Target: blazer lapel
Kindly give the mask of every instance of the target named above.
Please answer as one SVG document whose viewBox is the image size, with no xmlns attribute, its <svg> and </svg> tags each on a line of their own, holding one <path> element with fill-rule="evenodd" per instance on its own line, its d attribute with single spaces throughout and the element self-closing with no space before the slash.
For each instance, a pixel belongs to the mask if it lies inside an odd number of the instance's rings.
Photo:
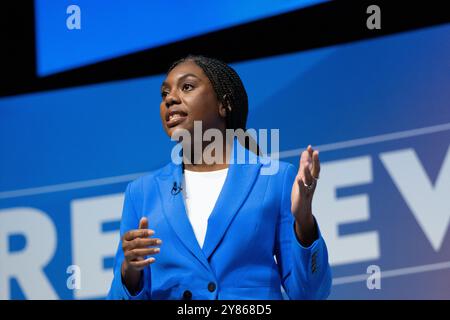
<svg viewBox="0 0 450 320">
<path fill-rule="evenodd" d="M 219 243 L 236 214 L 246 199 L 252 188 L 258 175 L 262 163 L 252 164 L 237 164 L 236 161 L 230 165 L 224 185 L 218 198 L 215 206 L 209 218 L 207 230 L 203 247 L 203 252 L 208 260 Z M 235 139 L 234 147 L 239 148 L 244 148 Z M 248 150 L 243 151 L 248 153 Z"/>
<path fill-rule="evenodd" d="M 205 267 L 209 269 L 209 264 L 205 257 L 203 252 L 199 245 L 190 222 L 187 216 L 182 193 L 180 192 L 173 194 L 172 190 L 174 186 L 174 182 L 176 182 L 178 186 L 181 186 L 182 180 L 182 165 L 177 165 L 170 163 L 162 173 L 155 178 L 158 184 L 163 212 L 173 229 L 181 241 L 186 247 Z"/>
</svg>

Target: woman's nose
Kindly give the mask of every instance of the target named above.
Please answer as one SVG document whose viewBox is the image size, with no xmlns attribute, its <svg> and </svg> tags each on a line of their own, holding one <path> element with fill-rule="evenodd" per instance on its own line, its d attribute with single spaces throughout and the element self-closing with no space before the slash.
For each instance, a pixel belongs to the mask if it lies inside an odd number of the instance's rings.
<svg viewBox="0 0 450 320">
<path fill-rule="evenodd" d="M 180 103 L 180 99 L 179 98 L 176 94 L 172 93 L 169 93 L 166 97 L 165 101 L 167 109 L 168 108 L 174 104 L 178 104 Z"/>
</svg>

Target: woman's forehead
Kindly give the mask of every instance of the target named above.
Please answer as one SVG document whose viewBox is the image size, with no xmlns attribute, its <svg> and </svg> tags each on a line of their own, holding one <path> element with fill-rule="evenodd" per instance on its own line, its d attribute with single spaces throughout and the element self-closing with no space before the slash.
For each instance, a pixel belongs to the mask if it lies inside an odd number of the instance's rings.
<svg viewBox="0 0 450 320">
<path fill-rule="evenodd" d="M 171 82 L 178 82 L 181 78 L 185 78 L 191 76 L 195 77 L 203 81 L 209 82 L 209 79 L 203 71 L 204 70 L 193 61 L 189 60 L 180 63 L 170 71 L 167 75 L 165 80 L 162 84 L 167 84 Z"/>
<path fill-rule="evenodd" d="M 204 73 L 202 68 L 195 63 L 195 62 L 191 60 L 187 60 L 187 61 L 182 62 L 172 69 L 167 76 L 174 75 L 189 73 L 193 74 L 200 78 L 201 77 L 207 77 Z"/>
</svg>

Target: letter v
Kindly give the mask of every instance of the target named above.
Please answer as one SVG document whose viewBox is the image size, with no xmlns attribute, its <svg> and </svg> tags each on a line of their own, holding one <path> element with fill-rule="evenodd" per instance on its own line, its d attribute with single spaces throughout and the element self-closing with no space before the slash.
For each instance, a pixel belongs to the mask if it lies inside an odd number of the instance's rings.
<svg viewBox="0 0 450 320">
<path fill-rule="evenodd" d="M 440 250 L 450 221 L 450 147 L 449 147 L 436 181 L 434 188 L 427 174 L 420 162 L 416 153 L 413 149 L 406 149 L 392 152 L 388 152 L 380 154 L 380 158 L 419 224 L 436 252 Z"/>
</svg>

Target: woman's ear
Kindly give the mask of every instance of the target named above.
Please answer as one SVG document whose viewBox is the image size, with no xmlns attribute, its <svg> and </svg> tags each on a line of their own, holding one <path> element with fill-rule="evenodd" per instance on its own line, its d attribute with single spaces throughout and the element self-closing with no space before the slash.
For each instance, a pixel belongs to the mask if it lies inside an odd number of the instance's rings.
<svg viewBox="0 0 450 320">
<path fill-rule="evenodd" d="M 219 113 L 221 117 L 226 118 L 227 114 L 231 112 L 231 105 L 229 101 L 228 96 L 225 94 L 222 98 L 222 100 L 219 105 Z"/>
</svg>

